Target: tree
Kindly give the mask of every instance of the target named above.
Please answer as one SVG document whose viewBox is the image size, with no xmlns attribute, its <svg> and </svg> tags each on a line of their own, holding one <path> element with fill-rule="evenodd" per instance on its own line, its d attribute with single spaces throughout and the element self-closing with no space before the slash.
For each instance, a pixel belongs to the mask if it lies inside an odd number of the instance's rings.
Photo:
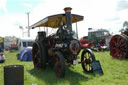
<svg viewBox="0 0 128 85">
<path fill-rule="evenodd" d="M 128 29 L 128 21 L 125 21 L 123 24 L 123 28 L 126 29 Z"/>
<path fill-rule="evenodd" d="M 122 32 L 126 30 L 127 28 L 128 30 L 128 21 L 125 21 L 123 24 L 123 28 L 120 29 L 119 32 Z"/>
</svg>

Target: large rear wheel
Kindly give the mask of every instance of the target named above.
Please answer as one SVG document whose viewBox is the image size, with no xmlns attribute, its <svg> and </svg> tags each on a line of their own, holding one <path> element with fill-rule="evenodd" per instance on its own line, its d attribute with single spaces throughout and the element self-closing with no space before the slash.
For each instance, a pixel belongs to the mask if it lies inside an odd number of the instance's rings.
<svg viewBox="0 0 128 85">
<path fill-rule="evenodd" d="M 93 53 L 90 49 L 84 49 L 81 56 L 81 60 L 82 64 L 81 64 L 84 71 L 85 72 L 89 72 L 87 73 L 92 72 L 92 68 L 91 64 L 94 60 L 95 62 L 95 57 Z"/>
<path fill-rule="evenodd" d="M 128 56 L 128 37 L 126 35 L 122 34 L 120 35 L 114 35 L 111 40 L 110 43 L 110 54 L 111 54 L 113 58 L 122 59 L 127 58 Z"/>
<path fill-rule="evenodd" d="M 33 60 L 34 68 L 41 69 L 45 69 L 46 65 L 46 55 L 47 57 L 46 53 L 47 53 L 45 48 L 43 44 L 41 42 L 41 44 L 38 42 L 34 43 L 33 46 L 32 52 Z"/>
<path fill-rule="evenodd" d="M 57 77 L 64 77 L 65 73 L 65 64 L 63 54 L 62 56 L 61 51 L 60 53 L 59 51 L 55 53 L 54 60 L 55 64 L 54 65 L 54 70 L 56 74 Z"/>
</svg>

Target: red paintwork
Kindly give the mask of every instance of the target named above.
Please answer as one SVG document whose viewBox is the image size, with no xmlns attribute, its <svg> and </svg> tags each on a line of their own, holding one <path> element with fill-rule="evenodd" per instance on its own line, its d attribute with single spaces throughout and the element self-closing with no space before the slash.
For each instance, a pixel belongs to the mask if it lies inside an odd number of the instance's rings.
<svg viewBox="0 0 128 85">
<path fill-rule="evenodd" d="M 14 49 L 18 49 L 18 48 L 17 44 L 11 44 L 8 48 L 8 50 L 11 50 L 11 48 Z"/>
<path fill-rule="evenodd" d="M 80 43 L 88 43 L 88 39 L 86 38 L 87 39 L 82 39 L 81 38 Z"/>
<path fill-rule="evenodd" d="M 96 49 L 96 46 L 99 44 L 95 44 L 92 42 L 88 42 L 88 39 L 86 38 L 84 39 L 78 40 L 80 41 L 80 45 L 84 48 L 91 48 L 88 46 L 93 45 Z M 105 44 L 106 43 L 101 43 L 103 44 L 100 44 L 100 46 L 104 46 Z M 105 42 L 105 38 L 104 41 Z"/>
<path fill-rule="evenodd" d="M 81 47 L 85 48 L 89 48 L 88 38 L 85 38 L 80 40 L 79 39 Z"/>
<path fill-rule="evenodd" d="M 127 54 L 128 50 L 127 52 L 128 48 L 127 43 L 128 42 L 127 38 L 123 35 L 125 34 L 120 34 L 122 35 L 114 35 L 111 40 L 110 43 L 110 52 L 113 58 L 119 59 L 123 59 L 126 58 L 128 53 Z"/>
<path fill-rule="evenodd" d="M 17 48 L 18 47 L 17 44 L 11 44 L 10 47 Z"/>
<path fill-rule="evenodd" d="M 84 48 L 89 48 L 89 44 L 88 43 L 86 44 L 82 44 L 80 45 Z"/>
</svg>

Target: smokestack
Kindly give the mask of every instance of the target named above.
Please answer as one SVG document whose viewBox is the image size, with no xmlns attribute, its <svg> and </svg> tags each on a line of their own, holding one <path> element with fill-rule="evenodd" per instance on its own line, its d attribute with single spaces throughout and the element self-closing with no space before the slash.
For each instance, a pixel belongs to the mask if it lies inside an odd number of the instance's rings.
<svg viewBox="0 0 128 85">
<path fill-rule="evenodd" d="M 64 8 L 64 9 L 66 17 L 67 27 L 71 33 L 72 31 L 72 21 L 71 12 L 72 8 L 71 7 L 68 7 Z"/>
</svg>

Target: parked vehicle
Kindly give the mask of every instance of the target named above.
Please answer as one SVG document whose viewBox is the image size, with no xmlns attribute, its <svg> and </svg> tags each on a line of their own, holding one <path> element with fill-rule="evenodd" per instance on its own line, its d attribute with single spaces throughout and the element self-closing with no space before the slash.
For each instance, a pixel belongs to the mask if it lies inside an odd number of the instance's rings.
<svg viewBox="0 0 128 85">
<path fill-rule="evenodd" d="M 17 51 L 18 49 L 18 48 L 17 44 L 12 44 L 8 47 L 8 51 L 11 51 L 9 52 L 13 51 Z"/>
<path fill-rule="evenodd" d="M 110 37 L 110 34 L 108 30 L 104 29 L 95 29 L 89 28 L 88 31 L 88 36 L 86 36 L 81 39 L 80 40 L 81 46 L 84 48 L 89 48 L 93 49 L 98 48 L 99 50 L 99 47 L 105 47 L 106 45 L 106 39 L 109 35 Z"/>
<path fill-rule="evenodd" d="M 34 68 L 40 69 L 44 70 L 48 64 L 53 67 L 57 77 L 64 77 L 65 73 L 65 66 L 68 65 L 76 64 L 81 63 L 82 67 L 85 72 L 92 72 L 92 68 L 91 63 L 95 61 L 95 57 L 93 53 L 90 49 L 84 48 L 82 51 L 79 40 L 74 38 L 74 33 L 72 30 L 72 23 L 75 23 L 83 20 L 84 18 L 83 16 L 75 14 L 71 14 L 71 9 L 73 8 L 68 7 L 64 9 L 65 11 L 65 13 L 63 14 L 58 14 L 50 16 L 47 17 L 32 25 L 31 28 L 33 29 L 39 27 L 45 27 L 49 29 L 49 28 L 58 29 L 57 32 L 48 36 L 47 37 L 47 32 L 43 31 L 38 32 L 38 36 L 35 41 L 33 45 L 32 53 L 33 57 L 33 60 Z M 78 61 L 77 58 L 81 50 L 81 61 Z"/>
<path fill-rule="evenodd" d="M 26 37 L 28 38 L 20 38 L 18 41 L 18 56 L 22 50 L 27 47 L 32 47 L 35 40 L 36 39 L 30 38 Z"/>
</svg>

